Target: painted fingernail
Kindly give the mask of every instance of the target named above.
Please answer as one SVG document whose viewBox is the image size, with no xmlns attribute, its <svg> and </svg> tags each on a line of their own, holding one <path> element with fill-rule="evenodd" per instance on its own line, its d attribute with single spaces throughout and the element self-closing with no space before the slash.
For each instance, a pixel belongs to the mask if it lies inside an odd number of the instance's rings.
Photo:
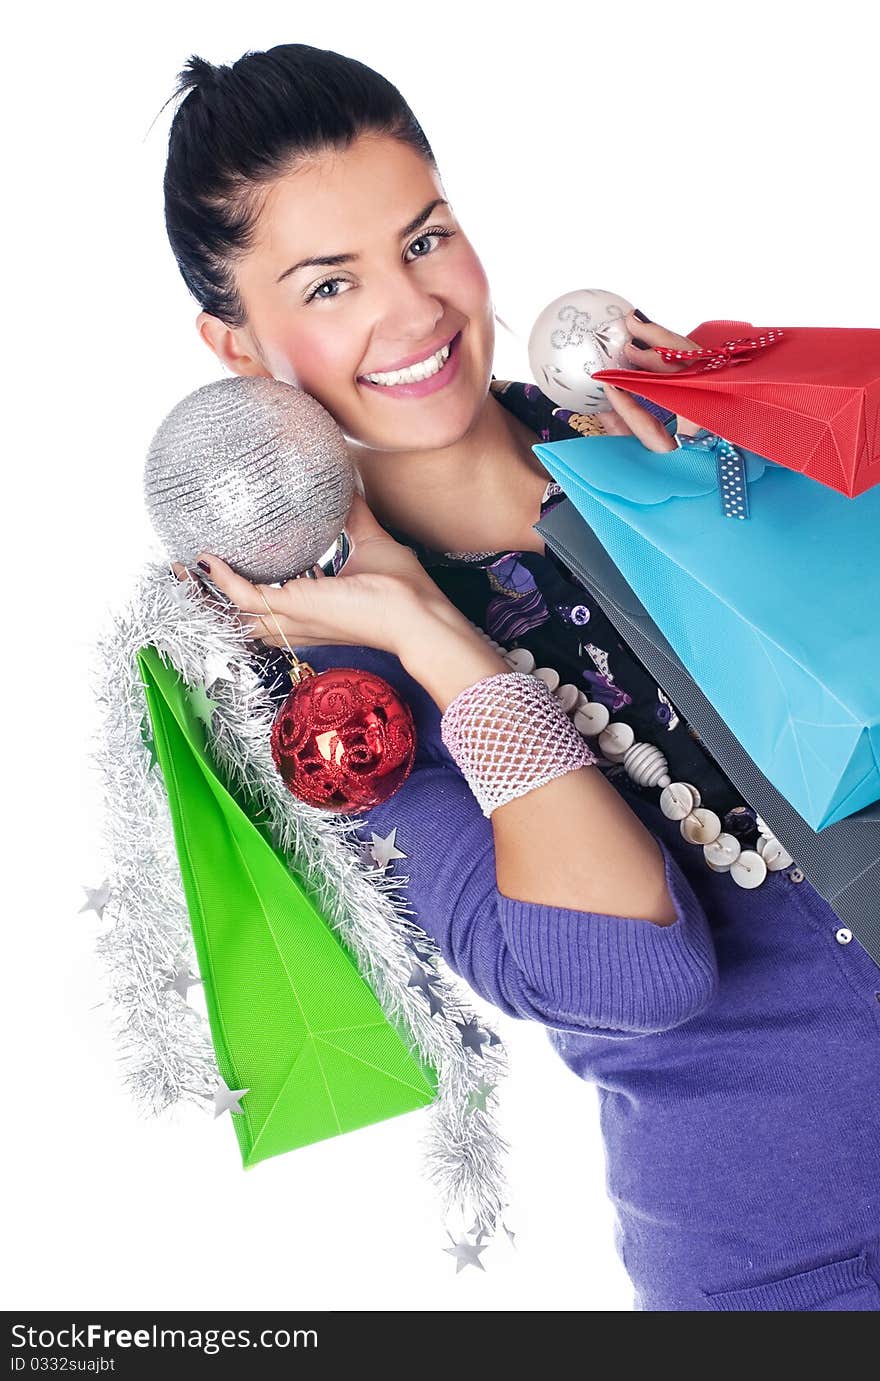
<svg viewBox="0 0 880 1381">
<path fill-rule="evenodd" d="M 651 319 L 646 316 L 640 309 L 634 309 L 633 313 L 636 318 L 641 321 L 645 323 L 652 324 Z"/>
<path fill-rule="evenodd" d="M 205 573 L 210 574 L 210 564 L 203 560 L 198 560 L 197 564 L 199 568 Z"/>
<path fill-rule="evenodd" d="M 650 348 L 648 344 L 639 338 L 633 337 L 631 341 L 632 344 L 639 349 L 645 350 Z"/>
</svg>

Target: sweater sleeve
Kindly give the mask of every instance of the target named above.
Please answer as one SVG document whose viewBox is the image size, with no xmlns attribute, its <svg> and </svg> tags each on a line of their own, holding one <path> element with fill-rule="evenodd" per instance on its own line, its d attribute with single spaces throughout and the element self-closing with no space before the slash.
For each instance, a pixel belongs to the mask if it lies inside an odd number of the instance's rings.
<svg viewBox="0 0 880 1381">
<path fill-rule="evenodd" d="M 408 879 L 403 891 L 419 926 L 435 940 L 446 962 L 481 995 L 508 1015 L 534 1020 L 559 1029 L 629 1037 L 664 1031 L 689 1020 L 706 1006 L 718 988 L 717 964 L 708 920 L 678 865 L 661 840 L 667 881 L 676 910 L 676 921 L 663 927 L 646 920 L 510 899 L 497 888 L 493 830 L 457 767 L 421 760 L 394 796 L 365 814 L 357 835 L 369 845 L 373 833 L 385 839 L 394 829 L 394 845 L 407 856 L 387 865 Z"/>
<path fill-rule="evenodd" d="M 328 666 L 350 665 L 372 670 L 395 686 L 413 710 L 417 733 L 417 758 L 408 779 L 388 800 L 358 815 L 357 837 L 365 843 L 394 834 L 393 843 L 406 857 L 392 858 L 387 867 L 406 879 L 402 893 L 421 929 L 434 939 L 446 963 L 480 995 L 509 1016 L 534 1020 L 553 1028 L 619 1038 L 657 1033 L 684 1023 L 703 1010 L 717 992 L 718 974 L 714 944 L 706 915 L 675 859 L 659 839 L 677 919 L 664 927 L 645 920 L 507 898 L 496 886 L 494 831 L 441 738 L 439 708 L 393 655 L 362 647 L 319 645 L 295 649 L 319 671 Z"/>
</svg>

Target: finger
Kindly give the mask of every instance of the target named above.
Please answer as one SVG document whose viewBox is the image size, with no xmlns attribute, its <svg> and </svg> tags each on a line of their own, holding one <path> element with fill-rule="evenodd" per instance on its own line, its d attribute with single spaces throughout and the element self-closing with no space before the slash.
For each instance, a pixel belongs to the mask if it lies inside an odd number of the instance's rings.
<svg viewBox="0 0 880 1381">
<path fill-rule="evenodd" d="M 288 644 L 283 641 L 277 634 L 272 634 L 267 631 L 266 633 L 257 635 L 256 640 L 265 646 L 271 647 L 279 650 L 287 648 Z"/>
<path fill-rule="evenodd" d="M 196 566 L 205 571 L 215 585 L 241 610 L 250 614 L 261 614 L 269 610 L 278 615 L 279 611 L 278 601 L 282 591 L 271 585 L 251 582 L 237 573 L 219 557 L 210 553 L 200 553 Z M 283 611 L 288 617 L 291 613 L 290 601 L 293 596 L 289 587 L 283 590 L 285 608 Z M 295 598 L 302 599 L 302 595 L 298 592 Z"/>
<path fill-rule="evenodd" d="M 605 383 L 606 392 L 610 395 L 609 399 L 631 431 L 648 449 L 657 452 L 666 452 L 677 449 L 675 444 L 658 418 L 649 413 L 632 397 L 624 391 Z M 603 424 L 607 414 L 602 414 Z"/>
<path fill-rule="evenodd" d="M 217 597 L 216 592 L 197 569 L 190 569 L 186 566 L 177 562 L 171 562 L 169 566 L 169 571 L 179 583 L 187 583 L 193 586 L 199 597 L 209 605 L 215 608 L 222 608 L 221 602 Z"/>
<path fill-rule="evenodd" d="M 308 638 L 299 633 L 285 632 L 283 637 L 267 616 L 263 618 L 254 618 L 248 621 L 238 620 L 240 626 L 247 637 L 268 646 L 281 650 L 294 650 L 316 646 L 337 645 L 332 640 Z"/>
<path fill-rule="evenodd" d="M 676 431 L 683 435 L 693 436 L 702 429 L 702 425 L 688 419 L 678 416 L 677 421 Z"/>
<path fill-rule="evenodd" d="M 294 647 L 296 643 L 303 644 L 303 639 L 287 635 L 281 624 L 276 626 L 269 616 L 255 617 L 238 619 L 237 622 L 246 638 L 279 648 Z"/>
<path fill-rule="evenodd" d="M 633 337 L 642 341 L 648 348 L 643 350 L 629 341 L 625 344 L 624 351 L 627 361 L 636 368 L 657 372 L 674 373 L 687 366 L 687 362 L 665 362 L 653 347 L 687 350 L 699 348 L 698 343 L 686 337 L 676 334 L 653 322 L 642 322 L 632 311 L 625 319 L 627 328 Z"/>
<path fill-rule="evenodd" d="M 234 616 L 232 620 L 246 638 L 254 640 L 262 640 L 269 632 L 263 619 L 258 616 Z"/>
<path fill-rule="evenodd" d="M 688 349 L 699 348 L 698 343 L 690 338 L 677 334 L 654 322 L 641 320 L 633 311 L 625 319 L 627 327 L 631 335 L 644 341 L 649 347 L 658 346 L 676 349 Z"/>
<path fill-rule="evenodd" d="M 303 571 L 296 574 L 287 581 L 283 582 L 281 586 L 281 590 L 286 590 L 291 583 L 295 581 L 314 581 L 323 577 L 324 573 L 321 569 L 319 564 L 315 563 L 314 565 Z"/>
<path fill-rule="evenodd" d="M 612 405 L 611 411 L 604 411 L 598 414 L 603 430 L 607 435 L 616 436 L 633 435 L 632 430 L 627 424 L 614 406 L 615 401 L 620 395 L 620 391 L 614 389 L 614 398 L 612 398 L 611 391 L 612 386 L 605 383 L 604 387 L 607 392 L 608 400 Z"/>
</svg>

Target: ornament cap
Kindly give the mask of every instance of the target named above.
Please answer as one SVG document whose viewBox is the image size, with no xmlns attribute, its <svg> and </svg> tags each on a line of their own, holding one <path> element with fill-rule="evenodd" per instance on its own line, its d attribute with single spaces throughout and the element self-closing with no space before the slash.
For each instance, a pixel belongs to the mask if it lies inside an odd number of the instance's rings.
<svg viewBox="0 0 880 1381">
<path fill-rule="evenodd" d="M 315 676 L 315 670 L 310 664 L 297 658 L 295 654 L 288 648 L 287 655 L 290 666 L 290 674 L 292 685 L 298 685 L 311 676 Z"/>
</svg>

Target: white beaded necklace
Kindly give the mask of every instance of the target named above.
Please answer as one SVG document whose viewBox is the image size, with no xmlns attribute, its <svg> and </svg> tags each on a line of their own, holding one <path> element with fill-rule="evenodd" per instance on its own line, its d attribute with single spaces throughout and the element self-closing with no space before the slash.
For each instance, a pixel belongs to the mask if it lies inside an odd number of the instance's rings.
<svg viewBox="0 0 880 1381">
<path fill-rule="evenodd" d="M 789 868 L 793 859 L 759 816 L 756 821 L 759 834 L 756 849 L 743 849 L 735 835 L 723 831 L 721 818 L 712 810 L 702 807 L 699 790 L 690 783 L 671 781 L 667 760 L 659 747 L 636 740 L 634 730 L 624 722 L 611 719 L 609 710 L 601 702 L 593 701 L 575 684 L 561 684 L 560 674 L 550 666 L 538 667 L 532 653 L 526 648 L 506 649 L 470 619 L 473 627 L 513 671 L 531 675 L 545 683 L 584 739 L 592 739 L 606 764 L 622 764 L 629 777 L 640 787 L 660 787 L 659 807 L 666 818 L 679 822 L 683 839 L 702 848 L 706 864 L 712 871 L 728 873 L 740 888 L 751 889 L 762 885 L 769 872 Z"/>
</svg>

